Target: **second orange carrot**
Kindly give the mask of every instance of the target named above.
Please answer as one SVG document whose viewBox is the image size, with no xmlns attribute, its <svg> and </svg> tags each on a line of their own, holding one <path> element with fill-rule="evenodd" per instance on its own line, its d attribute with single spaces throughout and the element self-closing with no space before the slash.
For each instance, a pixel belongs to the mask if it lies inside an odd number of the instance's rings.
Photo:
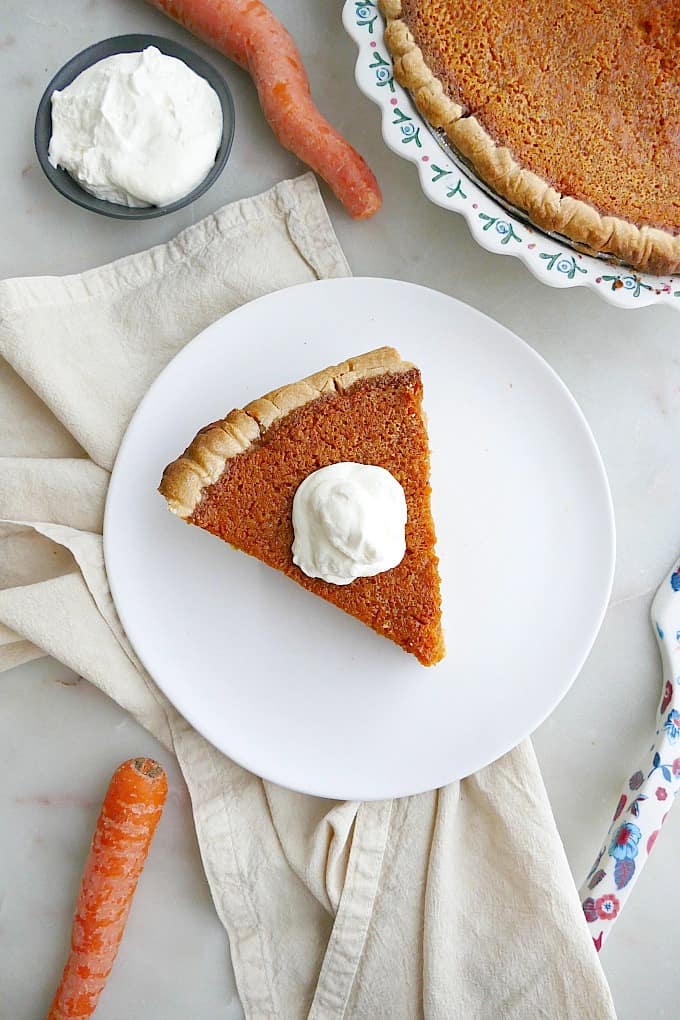
<svg viewBox="0 0 680 1020">
<path fill-rule="evenodd" d="M 114 773 L 102 806 L 83 875 L 72 928 L 70 953 L 58 988 L 46 1020 L 85 1020 L 92 1015 L 116 956 L 138 880 L 167 795 L 167 777 L 162 767 L 152 759 L 140 757 L 124 762 Z"/>
</svg>

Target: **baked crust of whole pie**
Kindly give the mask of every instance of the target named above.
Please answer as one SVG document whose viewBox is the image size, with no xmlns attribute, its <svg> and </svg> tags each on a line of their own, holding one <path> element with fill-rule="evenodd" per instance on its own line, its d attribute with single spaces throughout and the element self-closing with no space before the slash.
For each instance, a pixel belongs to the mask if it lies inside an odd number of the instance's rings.
<svg viewBox="0 0 680 1020">
<path fill-rule="evenodd" d="M 166 467 L 159 489 L 174 513 L 271 566 L 414 654 L 425 665 L 432 665 L 444 657 L 439 573 L 430 503 L 428 437 L 422 407 L 422 382 L 417 367 L 403 360 L 395 349 L 386 347 L 349 360 L 268 393 L 200 430 L 184 454 Z M 341 461 L 374 464 L 388 469 L 403 487 L 407 503 L 406 554 L 398 566 L 372 577 L 361 577 L 342 587 L 304 574 L 292 560 L 292 501 L 299 484 L 314 470 Z"/>
<path fill-rule="evenodd" d="M 387 20 L 385 39 L 393 58 L 395 78 L 410 91 L 417 106 L 434 127 L 444 131 L 452 145 L 496 193 L 527 214 L 537 226 L 642 270 L 665 274 L 680 271 L 680 4 L 675 0 L 632 0 L 625 5 L 608 0 L 589 5 L 576 0 L 522 3 L 493 0 L 379 0 Z"/>
</svg>

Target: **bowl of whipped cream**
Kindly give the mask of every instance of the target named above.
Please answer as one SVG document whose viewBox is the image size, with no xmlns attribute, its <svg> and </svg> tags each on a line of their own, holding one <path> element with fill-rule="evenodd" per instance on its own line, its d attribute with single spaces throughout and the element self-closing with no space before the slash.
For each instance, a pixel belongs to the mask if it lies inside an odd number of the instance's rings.
<svg viewBox="0 0 680 1020">
<path fill-rule="evenodd" d="M 171 213 L 193 202 L 214 183 L 227 162 L 234 134 L 234 108 L 230 90 L 218 70 L 191 50 L 171 40 L 152 35 L 130 34 L 103 40 L 80 52 L 61 68 L 48 85 L 39 104 L 35 125 L 35 149 L 42 169 L 56 190 L 79 206 L 112 218 L 147 219 Z"/>
</svg>

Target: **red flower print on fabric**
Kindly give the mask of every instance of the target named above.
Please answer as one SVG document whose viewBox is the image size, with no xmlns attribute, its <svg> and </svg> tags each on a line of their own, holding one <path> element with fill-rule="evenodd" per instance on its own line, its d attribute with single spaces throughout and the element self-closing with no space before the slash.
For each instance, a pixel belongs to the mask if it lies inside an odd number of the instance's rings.
<svg viewBox="0 0 680 1020">
<path fill-rule="evenodd" d="M 612 920 L 618 915 L 620 907 L 620 903 L 617 897 L 611 893 L 603 896 L 596 900 L 595 905 L 595 909 L 597 916 L 603 920 Z"/>
<path fill-rule="evenodd" d="M 664 714 L 670 703 L 672 699 L 673 691 L 672 684 L 670 680 L 666 680 L 660 711 Z"/>
</svg>

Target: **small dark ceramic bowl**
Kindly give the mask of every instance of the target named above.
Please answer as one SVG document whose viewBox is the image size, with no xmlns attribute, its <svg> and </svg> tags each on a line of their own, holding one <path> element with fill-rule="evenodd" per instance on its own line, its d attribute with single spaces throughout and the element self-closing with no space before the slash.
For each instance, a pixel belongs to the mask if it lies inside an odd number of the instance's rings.
<svg viewBox="0 0 680 1020">
<path fill-rule="evenodd" d="M 113 218 L 138 220 L 159 217 L 176 211 L 188 205 L 208 190 L 219 176 L 227 161 L 233 140 L 235 119 L 232 96 L 224 79 L 212 65 L 184 46 L 166 38 L 144 34 L 129 34 L 106 39 L 87 48 L 75 56 L 62 67 L 47 86 L 39 105 L 36 118 L 34 136 L 36 153 L 43 171 L 57 191 L 79 206 Z M 214 164 L 206 176 L 195 189 L 174 203 L 165 206 L 129 207 L 98 199 L 84 190 L 64 169 L 52 167 L 48 159 L 48 149 L 52 131 L 51 108 L 52 91 L 64 89 L 86 68 L 105 58 L 119 53 L 138 52 L 148 46 L 155 46 L 164 54 L 180 59 L 196 73 L 208 81 L 219 97 L 223 118 L 223 134 Z"/>
</svg>

